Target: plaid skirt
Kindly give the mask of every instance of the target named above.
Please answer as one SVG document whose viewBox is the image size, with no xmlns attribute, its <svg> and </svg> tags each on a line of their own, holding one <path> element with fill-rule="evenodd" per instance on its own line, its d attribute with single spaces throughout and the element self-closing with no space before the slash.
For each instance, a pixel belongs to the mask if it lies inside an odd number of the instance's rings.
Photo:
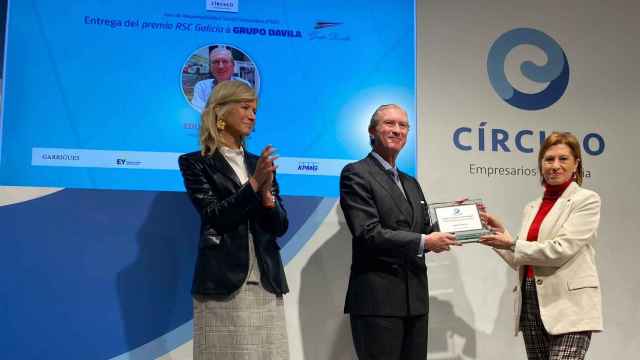
<svg viewBox="0 0 640 360">
<path fill-rule="evenodd" d="M 277 296 L 267 291 L 259 284 L 250 282 L 243 285 L 237 292 L 226 298 L 197 295 L 193 296 L 194 315 L 193 344 L 194 360 L 289 360 L 286 326 L 284 315 L 284 306 L 282 296 Z"/>
<path fill-rule="evenodd" d="M 583 360 L 590 345 L 591 331 L 577 332 L 555 335 L 548 334 L 541 319 L 536 287 L 534 279 L 524 277 L 522 289 L 522 310 L 520 318 L 520 328 L 523 333 L 527 356 L 528 360 Z"/>
</svg>

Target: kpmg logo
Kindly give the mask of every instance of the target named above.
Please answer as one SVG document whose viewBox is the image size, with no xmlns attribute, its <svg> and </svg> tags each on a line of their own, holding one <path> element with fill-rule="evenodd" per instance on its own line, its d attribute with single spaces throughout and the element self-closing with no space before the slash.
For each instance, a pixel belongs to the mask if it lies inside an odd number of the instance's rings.
<svg viewBox="0 0 640 360">
<path fill-rule="evenodd" d="M 313 172 L 317 172 L 319 169 L 319 163 L 314 161 L 299 161 L 297 170 L 300 171 Z"/>
<path fill-rule="evenodd" d="M 504 33 L 494 42 L 489 51 L 487 62 L 488 75 L 493 88 L 500 97 L 512 106 L 525 110 L 540 110 L 551 106 L 561 98 L 567 88 L 569 80 L 569 65 L 564 51 L 554 39 L 539 30 L 528 28 L 517 28 Z M 509 82 L 505 73 L 505 61 L 510 51 L 520 45 L 533 45 L 542 50 L 547 56 L 547 63 L 543 65 L 537 65 L 531 61 L 526 61 L 521 64 L 520 69 L 523 76 L 537 83 L 548 83 L 547 87 L 538 93 L 532 94 L 521 92 L 514 88 Z"/>
<path fill-rule="evenodd" d="M 239 0 L 206 0 L 206 10 L 211 11 L 237 12 L 239 12 Z"/>
</svg>

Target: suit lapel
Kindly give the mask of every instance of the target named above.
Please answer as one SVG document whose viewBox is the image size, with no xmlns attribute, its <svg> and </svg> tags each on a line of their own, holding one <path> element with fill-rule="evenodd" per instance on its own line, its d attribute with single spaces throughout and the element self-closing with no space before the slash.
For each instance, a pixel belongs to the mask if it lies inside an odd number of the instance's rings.
<svg viewBox="0 0 640 360">
<path fill-rule="evenodd" d="M 572 195 L 578 190 L 576 182 L 569 185 L 569 186 L 557 200 L 541 224 L 539 232 L 539 239 L 548 239 L 554 237 L 559 229 L 556 225 L 571 203 Z"/>
<path fill-rule="evenodd" d="M 248 177 L 252 177 L 255 172 L 256 167 L 258 158 L 252 154 L 248 153 L 245 149 L 245 154 L 244 159 Z"/>
<path fill-rule="evenodd" d="M 418 188 L 415 186 L 414 182 L 409 179 L 408 175 L 407 175 L 399 171 L 399 175 L 406 195 L 407 202 L 409 203 L 412 213 L 412 229 L 416 223 L 420 225 L 421 221 L 415 217 L 420 214 L 420 209 L 417 208 L 419 199 L 421 199 Z"/>
<path fill-rule="evenodd" d="M 556 229 L 556 225 L 560 218 L 562 213 L 564 212 L 567 207 L 569 199 L 561 197 L 555 203 L 540 225 L 538 239 L 541 240 L 550 239 L 552 234 Z"/>
<path fill-rule="evenodd" d="M 374 180 L 389 193 L 390 197 L 399 209 L 408 219 L 412 219 L 412 210 L 407 200 L 404 196 L 391 176 L 376 159 L 369 155 L 368 158 L 370 166 L 370 172 Z"/>
<path fill-rule="evenodd" d="M 226 177 L 230 180 L 239 188 L 241 187 L 240 181 L 235 172 L 218 149 L 211 156 L 207 157 L 208 163 L 212 165 L 218 172 Z"/>
<path fill-rule="evenodd" d="M 526 240 L 528 234 L 529 228 L 530 228 L 536 213 L 540 206 L 542 201 L 543 200 L 539 199 L 527 205 L 527 215 L 522 225 L 520 233 L 518 239 L 521 240 Z"/>
</svg>

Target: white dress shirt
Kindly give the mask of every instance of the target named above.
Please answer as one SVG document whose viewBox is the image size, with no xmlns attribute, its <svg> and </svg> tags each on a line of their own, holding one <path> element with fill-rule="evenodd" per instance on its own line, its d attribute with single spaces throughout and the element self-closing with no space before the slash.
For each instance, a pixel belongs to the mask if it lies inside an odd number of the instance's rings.
<svg viewBox="0 0 640 360">
<path fill-rule="evenodd" d="M 244 158 L 244 150 L 241 146 L 239 149 L 233 149 L 220 145 L 219 150 L 223 156 L 232 168 L 240 181 L 243 185 L 247 183 L 249 179 Z M 255 253 L 255 249 L 251 232 L 249 230 L 249 272 L 246 281 L 250 281 L 258 284 L 260 280 L 260 272 L 257 263 L 257 259 Z"/>
</svg>

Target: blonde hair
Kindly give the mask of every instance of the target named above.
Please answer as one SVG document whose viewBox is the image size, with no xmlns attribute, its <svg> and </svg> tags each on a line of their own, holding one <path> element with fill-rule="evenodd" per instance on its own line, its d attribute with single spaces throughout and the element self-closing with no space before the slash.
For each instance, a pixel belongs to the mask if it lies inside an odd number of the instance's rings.
<svg viewBox="0 0 640 360">
<path fill-rule="evenodd" d="M 576 136 L 569 132 L 552 132 L 544 141 L 540 149 L 538 156 L 538 168 L 540 175 L 541 184 L 544 184 L 544 178 L 542 174 L 542 159 L 549 148 L 553 146 L 563 144 L 569 147 L 575 160 L 576 160 L 577 164 L 574 181 L 579 185 L 582 185 L 584 175 L 580 145 Z"/>
<path fill-rule="evenodd" d="M 201 115 L 200 134 L 199 140 L 201 149 L 201 154 L 204 156 L 213 154 L 220 145 L 222 145 L 219 130 L 217 127 L 217 122 L 224 119 L 224 116 L 232 105 L 240 102 L 257 101 L 257 97 L 255 91 L 244 82 L 236 80 L 228 80 L 217 84 L 209 97 L 206 105 Z"/>
</svg>

